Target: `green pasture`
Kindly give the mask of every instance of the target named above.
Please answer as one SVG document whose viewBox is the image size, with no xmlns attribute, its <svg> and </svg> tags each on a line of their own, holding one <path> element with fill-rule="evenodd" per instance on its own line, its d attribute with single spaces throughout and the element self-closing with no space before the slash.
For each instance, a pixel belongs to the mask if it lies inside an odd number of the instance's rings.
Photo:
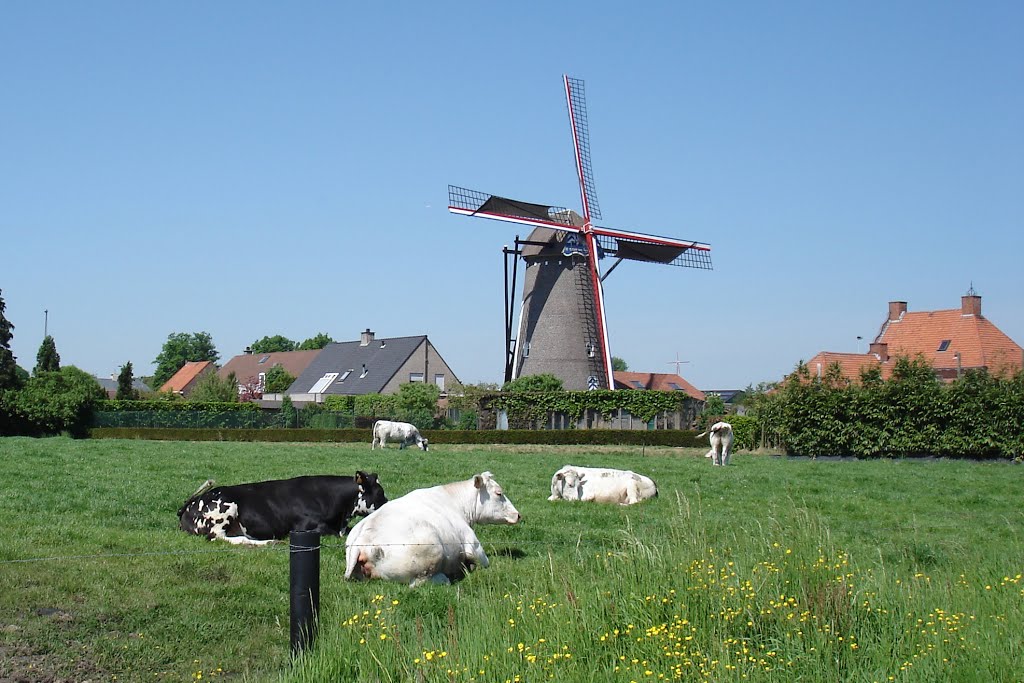
<svg viewBox="0 0 1024 683">
<path fill-rule="evenodd" d="M 802 460 L 739 453 L 728 468 L 713 468 L 696 448 L 435 445 L 427 454 L 415 449 L 374 451 L 366 444 L 287 444 L 6 438 L 0 449 L 0 681 L 274 681 L 285 683 L 332 681 L 622 681 L 1024 681 L 1024 515 L 1021 466 L 1007 462 Z M 285 547 L 236 548 L 184 534 L 177 529 L 176 509 L 208 477 L 224 484 L 318 473 L 353 474 L 357 468 L 378 472 L 389 496 L 491 470 L 525 518 L 520 526 L 477 528 L 492 565 L 449 587 L 344 582 L 343 540 L 325 538 L 321 561 L 321 621 L 316 647 L 293 661 L 289 653 L 288 554 Z M 656 479 L 661 496 L 632 507 L 546 501 L 551 473 L 566 463 L 635 469 Z"/>
</svg>

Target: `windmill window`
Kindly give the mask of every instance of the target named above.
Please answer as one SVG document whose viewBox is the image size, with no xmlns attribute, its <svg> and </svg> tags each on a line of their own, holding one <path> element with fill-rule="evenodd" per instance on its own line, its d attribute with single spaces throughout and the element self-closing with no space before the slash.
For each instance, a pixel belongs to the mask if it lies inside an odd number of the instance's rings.
<svg viewBox="0 0 1024 683">
<path fill-rule="evenodd" d="M 338 381 L 338 383 L 340 383 L 344 382 L 353 371 L 353 369 L 347 369 L 341 376 Z"/>
<path fill-rule="evenodd" d="M 368 372 L 367 368 L 365 364 L 363 364 L 360 376 L 360 378 L 364 378 L 367 374 Z"/>
<path fill-rule="evenodd" d="M 952 340 L 942 340 L 939 345 L 937 351 L 939 352 L 946 351 L 949 347 Z"/>
<path fill-rule="evenodd" d="M 596 347 L 593 343 L 588 341 L 586 346 L 587 356 L 591 358 L 595 357 L 596 351 Z"/>
</svg>

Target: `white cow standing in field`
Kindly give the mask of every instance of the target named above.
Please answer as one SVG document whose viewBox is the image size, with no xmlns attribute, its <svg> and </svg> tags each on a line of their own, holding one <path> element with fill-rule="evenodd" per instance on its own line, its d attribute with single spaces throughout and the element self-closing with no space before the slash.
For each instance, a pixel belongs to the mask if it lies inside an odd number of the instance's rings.
<svg viewBox="0 0 1024 683">
<path fill-rule="evenodd" d="M 603 468 L 594 468 L 565 465 L 553 475 L 551 483 L 551 495 L 548 500 L 570 500 L 589 501 L 630 505 L 658 495 L 657 486 L 649 477 L 631 471 Z"/>
<path fill-rule="evenodd" d="M 696 437 L 701 438 L 710 433 L 710 438 L 711 450 L 704 456 L 713 458 L 713 466 L 729 465 L 733 440 L 733 430 L 731 424 L 721 421 L 714 424 L 707 430 Z"/>
<path fill-rule="evenodd" d="M 384 420 L 379 420 L 374 423 L 372 430 L 372 436 L 371 451 L 379 445 L 383 449 L 388 441 L 395 441 L 399 443 L 399 450 L 414 443 L 423 451 L 428 451 L 428 439 L 421 436 L 417 428 L 409 423 Z"/>
<path fill-rule="evenodd" d="M 427 582 L 445 584 L 462 577 L 470 567 L 489 567 L 489 561 L 471 525 L 479 524 L 515 524 L 522 518 L 490 472 L 483 472 L 468 480 L 416 490 L 390 501 L 354 526 L 346 539 L 346 579 L 381 579 L 403 582 L 415 587 Z"/>
</svg>

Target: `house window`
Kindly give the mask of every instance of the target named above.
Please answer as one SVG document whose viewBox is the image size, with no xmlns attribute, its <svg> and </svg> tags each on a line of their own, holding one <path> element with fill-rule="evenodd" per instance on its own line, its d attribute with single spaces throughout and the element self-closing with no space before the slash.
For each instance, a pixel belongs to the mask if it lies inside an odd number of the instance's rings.
<svg viewBox="0 0 1024 683">
<path fill-rule="evenodd" d="M 257 390 L 261 393 L 265 391 L 266 377 L 266 373 L 260 372 L 258 375 L 258 381 Z"/>
<path fill-rule="evenodd" d="M 632 380 L 630 381 L 634 388 L 639 390 L 643 390 L 646 388 L 645 387 L 640 381 L 636 380 Z"/>
<path fill-rule="evenodd" d="M 344 382 L 353 371 L 353 369 L 347 369 L 341 376 L 338 381 L 340 383 Z"/>
<path fill-rule="evenodd" d="M 308 393 L 314 394 L 321 393 L 339 376 L 339 373 L 334 372 L 332 373 L 327 373 L 316 382 L 310 389 Z"/>
<path fill-rule="evenodd" d="M 409 373 L 409 382 L 424 382 L 424 373 Z"/>
<path fill-rule="evenodd" d="M 939 352 L 946 351 L 950 345 L 951 340 L 942 340 L 939 345 L 937 351 Z"/>
<path fill-rule="evenodd" d="M 524 358 L 529 357 L 530 353 L 530 342 L 525 342 L 523 346 L 523 356 Z"/>
<path fill-rule="evenodd" d="M 445 374 L 434 374 L 434 382 L 441 392 L 445 392 Z"/>
<path fill-rule="evenodd" d="M 673 390 L 678 391 L 683 391 L 683 389 L 678 383 L 674 382 L 669 382 L 669 385 Z"/>
<path fill-rule="evenodd" d="M 263 364 L 267 362 L 267 360 L 271 357 L 268 355 L 264 355 L 258 362 L 258 364 Z"/>
</svg>

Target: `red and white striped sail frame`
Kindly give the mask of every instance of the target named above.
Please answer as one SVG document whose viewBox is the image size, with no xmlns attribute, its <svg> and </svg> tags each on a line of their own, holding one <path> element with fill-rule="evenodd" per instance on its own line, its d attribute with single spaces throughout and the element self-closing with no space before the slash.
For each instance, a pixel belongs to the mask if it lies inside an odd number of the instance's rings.
<svg viewBox="0 0 1024 683">
<path fill-rule="evenodd" d="M 658 245 L 683 249 L 694 249 L 702 251 L 711 251 L 710 245 L 700 242 L 683 240 L 613 228 L 591 225 L 591 231 L 594 235 L 625 239 L 638 242 L 644 242 Z M 577 233 L 585 233 L 584 228 L 556 221 L 548 221 L 504 214 L 470 209 L 449 204 L 449 212 L 459 215 L 478 217 L 536 227 L 540 227 Z"/>
</svg>

